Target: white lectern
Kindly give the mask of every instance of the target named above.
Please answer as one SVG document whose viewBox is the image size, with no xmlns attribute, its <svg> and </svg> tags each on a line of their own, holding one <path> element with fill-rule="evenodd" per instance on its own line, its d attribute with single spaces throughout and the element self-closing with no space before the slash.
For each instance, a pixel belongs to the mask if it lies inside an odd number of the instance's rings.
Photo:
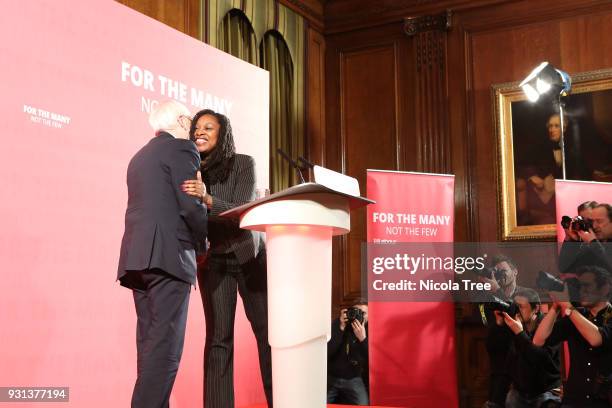
<svg viewBox="0 0 612 408">
<path fill-rule="evenodd" d="M 222 216 L 239 218 L 241 227 L 266 233 L 269 337 L 272 353 L 273 385 L 273 399 L 275 408 L 317 408 L 326 406 L 327 358 L 327 342 L 330 337 L 331 288 L 332 276 L 332 236 L 345 234 L 350 231 L 350 210 L 374 202 L 365 198 L 352 195 L 315 183 L 304 183 L 225 212 Z"/>
</svg>

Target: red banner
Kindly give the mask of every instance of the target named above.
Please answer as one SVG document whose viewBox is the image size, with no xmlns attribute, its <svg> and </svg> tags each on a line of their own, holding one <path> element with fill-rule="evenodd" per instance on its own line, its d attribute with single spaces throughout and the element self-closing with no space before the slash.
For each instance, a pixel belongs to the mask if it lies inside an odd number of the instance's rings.
<svg viewBox="0 0 612 408">
<path fill-rule="evenodd" d="M 381 302 L 369 302 L 369 314 L 370 398 L 373 405 L 412 407 L 449 408 L 458 406 L 455 345 L 455 323 L 453 302 Z M 454 218 L 454 176 L 369 170 L 367 176 L 367 196 L 377 202 L 367 208 L 367 244 L 390 242 L 452 242 Z"/>
</svg>

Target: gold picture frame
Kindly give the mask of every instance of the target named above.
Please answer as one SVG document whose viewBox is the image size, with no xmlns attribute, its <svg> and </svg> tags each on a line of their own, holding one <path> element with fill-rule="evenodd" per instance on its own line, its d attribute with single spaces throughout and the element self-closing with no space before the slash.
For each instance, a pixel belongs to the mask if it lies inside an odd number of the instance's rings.
<svg viewBox="0 0 612 408">
<path fill-rule="evenodd" d="M 539 138 L 539 125 L 530 115 L 527 105 L 527 99 L 520 88 L 518 82 L 492 85 L 492 95 L 494 103 L 494 118 L 497 149 L 498 206 L 500 239 L 504 241 L 515 240 L 553 240 L 556 235 L 556 227 L 554 223 L 533 223 L 520 221 L 524 208 L 523 201 L 517 202 L 517 182 L 522 189 L 524 179 L 517 176 L 519 166 L 516 161 L 517 150 L 525 150 L 534 140 Z M 596 143 L 604 143 L 600 150 L 593 143 L 590 152 L 601 150 L 606 154 L 610 151 L 612 131 L 612 119 L 608 122 L 603 119 L 603 115 L 595 112 L 612 109 L 612 68 L 572 75 L 572 93 L 563 100 L 570 100 L 573 111 L 581 114 L 580 120 L 584 123 L 592 122 L 592 129 L 606 127 L 604 136 L 596 135 Z M 595 171 L 583 179 L 603 181 L 610 177 L 609 172 L 602 175 L 603 180 L 588 177 L 597 177 L 601 172 Z M 519 137 L 513 134 L 514 127 L 525 129 L 528 125 L 528 133 L 534 134 Z M 531 115 L 542 119 L 542 112 Z M 546 124 L 540 122 L 545 133 Z M 513 119 L 513 110 L 517 117 Z M 589 105 L 582 108 L 580 104 Z M 524 117 L 518 116 L 521 111 Z M 591 117 L 587 116 L 590 109 Z M 605 123 L 595 123 L 598 120 Z"/>
</svg>

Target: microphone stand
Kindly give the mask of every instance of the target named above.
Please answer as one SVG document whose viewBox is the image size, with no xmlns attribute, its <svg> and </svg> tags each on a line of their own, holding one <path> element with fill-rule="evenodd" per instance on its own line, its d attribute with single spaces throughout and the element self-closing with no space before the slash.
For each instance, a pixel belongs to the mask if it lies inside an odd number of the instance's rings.
<svg viewBox="0 0 612 408">
<path fill-rule="evenodd" d="M 294 160 L 285 152 L 282 149 L 278 148 L 277 153 L 281 155 L 297 172 L 301 180 L 301 183 L 306 183 L 306 182 L 301 171 L 301 167 L 299 166 L 295 160 Z"/>
</svg>

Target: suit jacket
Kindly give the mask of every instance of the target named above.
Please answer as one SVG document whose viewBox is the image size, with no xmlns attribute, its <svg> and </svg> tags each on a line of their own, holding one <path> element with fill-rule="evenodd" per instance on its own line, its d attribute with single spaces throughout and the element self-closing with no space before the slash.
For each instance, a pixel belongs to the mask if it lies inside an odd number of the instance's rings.
<svg viewBox="0 0 612 408">
<path fill-rule="evenodd" d="M 210 250 L 212 254 L 233 252 L 241 265 L 256 257 L 263 246 L 262 233 L 240 229 L 237 222 L 219 217 L 220 213 L 254 200 L 256 196 L 255 160 L 250 156 L 242 154 L 235 154 L 231 169 L 225 181 L 213 183 L 207 186 L 208 191 L 213 197 L 213 205 L 209 212 L 209 231 L 208 238 L 211 245 Z"/>
<path fill-rule="evenodd" d="M 195 248 L 199 242 L 203 242 L 207 233 L 207 211 L 197 198 L 188 195 L 181 190 L 181 185 L 185 180 L 194 179 L 200 164 L 200 158 L 194 143 L 188 140 L 178 139 L 165 132 L 161 132 L 131 158 L 127 171 L 128 203 L 125 219 L 125 230 L 122 242 L 117 277 L 124 286 L 131 287 L 129 279 L 125 279 L 127 271 L 158 268 L 184 281 L 195 284 L 196 276 Z"/>
</svg>

